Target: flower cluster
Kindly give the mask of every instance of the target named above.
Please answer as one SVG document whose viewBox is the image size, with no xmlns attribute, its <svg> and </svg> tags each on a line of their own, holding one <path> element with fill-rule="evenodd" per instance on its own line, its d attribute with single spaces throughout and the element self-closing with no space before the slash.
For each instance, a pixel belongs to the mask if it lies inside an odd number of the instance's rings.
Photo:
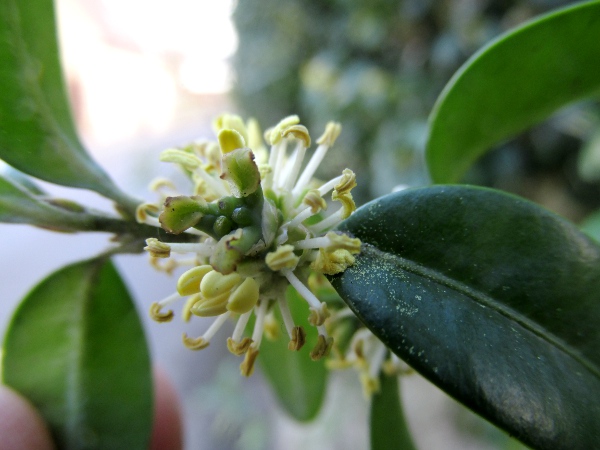
<svg viewBox="0 0 600 450">
<path fill-rule="evenodd" d="M 329 354 L 333 341 L 324 324 L 330 314 L 327 308 L 307 286 L 310 273 L 331 275 L 341 272 L 354 263 L 354 255 L 360 252 L 360 240 L 332 230 L 356 209 L 350 192 L 356 185 L 354 173 L 346 168 L 340 176 L 324 183 L 314 182 L 313 175 L 341 132 L 340 124 L 330 122 L 317 142 L 318 146 L 303 169 L 303 160 L 312 143 L 309 133 L 296 116 L 286 117 L 262 136 L 257 123 L 252 120 L 245 123 L 239 116 L 224 114 L 213 123 L 218 141 L 198 141 L 181 148 L 164 150 L 160 160 L 181 165 L 193 183 L 193 196 L 163 194 L 160 203 L 144 203 L 138 207 L 137 221 L 162 227 L 166 232 L 182 237 L 181 242 L 167 243 L 154 238 L 147 239 L 147 250 L 156 266 L 168 271 L 185 264 L 192 266 L 179 277 L 176 292 L 151 306 L 150 314 L 158 323 L 173 319 L 172 303 L 183 301 L 182 316 L 186 321 L 195 316 L 216 318 L 200 337 L 183 336 L 183 343 L 192 350 L 207 348 L 218 329 L 229 319 L 237 320 L 233 332 L 227 341 L 228 349 L 236 355 L 244 355 L 241 371 L 246 377 L 252 373 L 265 328 L 273 319 L 273 310 L 278 307 L 290 340 L 287 348 L 297 351 L 305 344 L 306 330 L 295 325 L 285 294 L 288 285 L 292 285 L 310 306 L 309 323 L 317 329 L 319 339 L 310 356 L 316 360 Z M 173 191 L 175 187 L 167 180 L 160 180 L 153 185 L 158 192 Z M 326 197 L 330 192 L 332 200 L 342 204 L 335 212 L 329 214 Z M 252 333 L 245 334 L 251 315 L 256 316 Z M 192 254 L 189 259 L 175 259 L 172 254 Z M 167 264 L 158 263 L 167 258 Z"/>
</svg>

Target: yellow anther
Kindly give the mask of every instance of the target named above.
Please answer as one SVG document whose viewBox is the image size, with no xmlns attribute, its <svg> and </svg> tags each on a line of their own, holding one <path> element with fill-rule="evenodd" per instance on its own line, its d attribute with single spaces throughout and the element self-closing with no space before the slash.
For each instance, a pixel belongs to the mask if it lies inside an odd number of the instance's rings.
<svg viewBox="0 0 600 450">
<path fill-rule="evenodd" d="M 241 282 L 241 276 L 235 272 L 225 275 L 224 275 L 214 270 L 204 275 L 200 284 L 200 290 L 203 296 L 207 298 L 212 298 L 226 293 L 228 294 L 235 286 Z"/>
<path fill-rule="evenodd" d="M 343 212 L 341 218 L 344 219 L 348 218 L 356 209 L 356 206 L 351 193 L 349 192 L 342 194 L 338 193 L 335 189 L 332 194 L 332 199 L 335 201 L 340 201 L 342 204 Z"/>
<path fill-rule="evenodd" d="M 337 359 L 327 359 L 325 362 L 326 367 L 331 370 L 343 370 L 352 367 L 352 363 L 349 361 L 345 359 L 335 358 Z"/>
<path fill-rule="evenodd" d="M 287 269 L 294 269 L 298 263 L 299 257 L 294 254 L 294 245 L 283 245 L 278 247 L 276 251 L 268 253 L 266 256 L 265 261 L 267 265 L 271 270 L 276 271 Z"/>
<path fill-rule="evenodd" d="M 200 296 L 200 299 L 191 306 L 190 310 L 192 314 L 202 317 L 214 317 L 226 313 L 227 309 L 226 307 L 229 296 L 229 292 L 226 292 L 218 296 L 207 298 Z"/>
<path fill-rule="evenodd" d="M 327 338 L 320 334 L 318 337 L 317 343 L 313 349 L 310 354 L 311 360 L 315 361 L 319 360 L 328 355 L 331 348 L 333 344 L 333 338 L 329 337 Z"/>
<path fill-rule="evenodd" d="M 164 312 L 161 311 L 162 307 L 157 301 L 151 304 L 149 312 L 150 312 L 150 317 L 157 322 L 168 322 L 172 320 L 175 314 L 171 310 Z"/>
<path fill-rule="evenodd" d="M 323 134 L 317 141 L 318 144 L 323 144 L 331 147 L 339 136 L 341 132 L 341 125 L 336 122 L 328 122 L 325 130 Z"/>
<path fill-rule="evenodd" d="M 168 162 L 180 164 L 185 168 L 189 170 L 193 170 L 201 165 L 201 160 L 196 156 L 182 150 L 176 149 L 168 149 L 163 151 L 160 155 L 160 161 L 164 162 Z"/>
<path fill-rule="evenodd" d="M 311 139 L 308 130 L 305 126 L 299 124 L 297 125 L 293 125 L 288 127 L 284 129 L 281 133 L 283 138 L 293 137 L 299 140 L 303 141 L 304 145 L 307 149 L 311 144 Z"/>
<path fill-rule="evenodd" d="M 182 338 L 183 343 L 188 349 L 195 350 L 200 350 L 205 348 L 209 346 L 210 342 L 206 340 L 201 336 L 197 338 L 188 337 L 186 333 L 183 333 Z"/>
<path fill-rule="evenodd" d="M 249 118 L 246 126 L 248 133 L 248 145 L 255 153 L 264 146 L 264 142 L 259 123 L 255 118 Z"/>
<path fill-rule="evenodd" d="M 297 326 L 292 329 L 292 337 L 288 345 L 288 349 L 292 351 L 299 351 L 304 345 L 306 341 L 306 332 L 302 326 Z"/>
<path fill-rule="evenodd" d="M 182 296 L 186 296 L 196 294 L 200 292 L 200 284 L 204 276 L 213 270 L 212 266 L 208 265 L 200 265 L 186 271 L 179 278 L 177 284 L 177 291 Z"/>
<path fill-rule="evenodd" d="M 227 309 L 235 313 L 242 314 L 251 310 L 257 303 L 259 296 L 259 286 L 253 278 L 246 278 L 231 294 L 227 303 Z"/>
<path fill-rule="evenodd" d="M 329 232 L 325 235 L 332 242 L 327 247 L 327 251 L 333 251 L 337 250 L 342 249 L 346 250 L 353 254 L 359 253 L 361 248 L 361 243 L 360 239 L 356 238 L 351 238 L 344 234 L 340 234 L 333 232 Z"/>
<path fill-rule="evenodd" d="M 310 207 L 311 207 L 311 213 L 315 214 L 322 210 L 327 210 L 327 204 L 325 200 L 321 196 L 318 190 L 313 189 L 308 191 L 305 195 L 303 199 L 303 203 Z"/>
<path fill-rule="evenodd" d="M 148 251 L 151 256 L 155 258 L 169 258 L 170 256 L 171 247 L 167 244 L 162 242 L 155 238 L 150 238 L 145 240 L 147 245 L 144 250 Z"/>
<path fill-rule="evenodd" d="M 184 306 L 182 310 L 182 318 L 185 322 L 189 322 L 190 318 L 191 320 L 192 313 L 191 309 L 197 302 L 201 301 L 201 296 L 199 295 L 194 295 L 190 297 L 189 297 Z"/>
<path fill-rule="evenodd" d="M 160 211 L 160 207 L 154 204 L 148 203 L 141 203 L 136 209 L 136 219 L 138 223 L 144 223 L 150 214 L 153 217 L 157 216 Z"/>
<path fill-rule="evenodd" d="M 253 341 L 249 337 L 244 337 L 240 342 L 234 341 L 231 337 L 227 339 L 227 346 L 229 351 L 233 354 L 237 356 L 241 356 L 242 354 L 246 353 Z"/>
<path fill-rule="evenodd" d="M 378 378 L 371 377 L 369 373 L 360 373 L 360 379 L 363 389 L 363 393 L 366 398 L 370 398 L 374 394 L 378 393 L 380 390 L 380 383 Z"/>
<path fill-rule="evenodd" d="M 220 148 L 222 153 L 225 154 L 237 149 L 242 148 L 246 146 L 245 140 L 241 134 L 235 130 L 231 129 L 224 129 L 219 132 L 218 137 Z"/>
<path fill-rule="evenodd" d="M 274 315 L 272 311 L 266 315 L 264 320 L 263 327 L 263 331 L 266 338 L 272 341 L 277 340 L 280 336 L 281 333 L 280 324 Z"/>
<path fill-rule="evenodd" d="M 258 166 L 261 179 L 261 180 L 265 180 L 269 174 L 271 174 L 273 171 L 272 167 L 267 164 L 260 164 Z"/>
<path fill-rule="evenodd" d="M 175 260 L 171 259 L 164 261 L 164 265 L 160 263 L 165 259 L 161 258 L 150 257 L 150 263 L 156 270 L 165 272 L 170 276 L 178 266 L 178 264 Z"/>
<path fill-rule="evenodd" d="M 250 346 L 245 354 L 244 360 L 240 366 L 240 370 L 242 375 L 247 377 L 251 376 L 254 370 L 254 365 L 257 357 L 259 353 L 259 351 Z"/>
<path fill-rule="evenodd" d="M 225 129 L 229 129 L 234 130 L 241 135 L 245 142 L 248 142 L 248 131 L 241 117 L 237 115 L 225 113 L 218 117 L 213 121 L 213 127 L 216 135 L 218 135 L 221 130 Z"/>
<path fill-rule="evenodd" d="M 342 173 L 342 177 L 340 181 L 334 188 L 338 193 L 338 195 L 343 195 L 349 193 L 353 188 L 357 186 L 355 173 L 349 169 L 344 169 Z"/>
<path fill-rule="evenodd" d="M 299 124 L 300 120 L 297 115 L 292 115 L 286 117 L 279 122 L 276 126 L 269 130 L 270 132 L 268 136 L 269 137 L 265 136 L 265 140 L 272 145 L 279 143 L 283 139 L 282 133 L 284 130 L 294 125 Z"/>
<path fill-rule="evenodd" d="M 333 275 L 345 271 L 348 267 L 353 265 L 355 261 L 354 256 L 347 250 L 341 249 L 330 252 L 323 249 L 320 249 L 316 260 L 311 264 L 311 268 L 316 271 L 328 275 Z"/>
<path fill-rule="evenodd" d="M 174 191 L 177 191 L 175 184 L 171 181 L 165 178 L 159 178 L 155 180 L 150 184 L 149 189 L 154 192 L 158 192 L 163 189 L 170 189 Z"/>
<path fill-rule="evenodd" d="M 311 307 L 308 319 L 309 323 L 314 326 L 322 326 L 326 319 L 330 317 L 330 314 L 325 303 L 321 303 L 320 308 Z"/>
</svg>

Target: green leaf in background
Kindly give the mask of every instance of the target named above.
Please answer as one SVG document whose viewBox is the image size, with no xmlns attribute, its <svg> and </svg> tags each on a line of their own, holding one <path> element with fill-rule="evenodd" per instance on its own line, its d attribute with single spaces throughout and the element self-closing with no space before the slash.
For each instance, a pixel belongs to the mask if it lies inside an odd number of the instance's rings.
<svg viewBox="0 0 600 450">
<path fill-rule="evenodd" d="M 594 1 L 559 10 L 523 25 L 497 39 L 469 59 L 448 83 L 436 103 L 430 117 L 430 128 L 427 146 L 427 162 L 432 180 L 436 183 L 457 183 L 475 159 L 491 147 L 545 118 L 562 106 L 600 91 L 600 72 L 597 65 L 600 60 L 600 1 Z"/>
<path fill-rule="evenodd" d="M 388 450 L 392 449 L 411 450 L 415 449 L 410 432 L 407 426 L 402 408 L 399 388 L 398 377 L 382 375 L 380 378 L 381 388 L 380 392 L 372 396 L 370 416 L 370 434 L 371 450 Z"/>
<path fill-rule="evenodd" d="M 600 130 L 598 130 L 592 136 L 582 149 L 579 155 L 578 161 L 578 173 L 582 179 L 588 182 L 595 182 L 600 181 Z"/>
<path fill-rule="evenodd" d="M 71 265 L 52 274 L 31 291 L 14 314 L 5 338 L 2 369 L 3 381 L 27 397 L 38 409 L 49 424 L 58 449 L 147 449 L 152 425 L 152 384 L 149 355 L 140 321 L 126 288 L 111 262 L 105 259 L 96 259 Z"/>
<path fill-rule="evenodd" d="M 581 224 L 580 229 L 591 237 L 595 239 L 596 241 L 600 242 L 600 211 L 597 211 L 591 215 Z"/>
<path fill-rule="evenodd" d="M 361 239 L 364 245 L 355 265 L 333 279 L 333 285 L 362 321 L 394 352 L 427 378 L 461 402 L 528 445 L 539 449 L 567 450 L 596 448 L 600 437 L 600 247 L 567 221 L 521 198 L 488 189 L 460 186 L 437 186 L 402 191 L 371 202 L 358 210 L 339 227 Z"/>
<path fill-rule="evenodd" d="M 59 57 L 54 19 L 53 0 L 3 0 L 0 5 L 0 87 L 0 158 L 21 171 L 47 181 L 72 187 L 92 189 L 125 205 L 131 202 L 112 182 L 105 173 L 91 158 L 80 143 L 71 118 Z"/>
<path fill-rule="evenodd" d="M 263 339 L 258 359 L 261 369 L 273 388 L 280 402 L 286 411 L 295 419 L 301 421 L 308 421 L 315 418 L 319 411 L 323 402 L 327 383 L 327 371 L 323 359 L 315 362 L 310 359 L 310 352 L 317 342 L 317 335 L 310 332 L 315 329 L 308 322 L 309 310 L 307 304 L 291 286 L 287 291 L 290 309 L 296 325 L 302 326 L 307 330 L 306 343 L 300 351 L 289 351 L 288 346 L 289 338 L 285 329 L 281 330 L 280 336 L 275 340 Z M 277 315 L 278 323 L 282 323 L 281 317 Z M 278 308 L 275 315 L 279 314 Z M 249 329 L 253 326 L 251 322 Z"/>
</svg>

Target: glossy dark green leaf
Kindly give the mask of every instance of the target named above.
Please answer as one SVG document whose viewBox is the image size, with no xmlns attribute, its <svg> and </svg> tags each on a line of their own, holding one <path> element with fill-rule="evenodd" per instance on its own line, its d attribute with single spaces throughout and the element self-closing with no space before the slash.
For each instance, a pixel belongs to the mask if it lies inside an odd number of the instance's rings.
<svg viewBox="0 0 600 450">
<path fill-rule="evenodd" d="M 31 291 L 14 314 L 5 337 L 2 369 L 3 381 L 27 397 L 39 410 L 50 426 L 52 434 L 59 449 L 148 449 L 152 420 L 152 385 L 149 356 L 142 327 L 131 299 L 120 277 L 110 261 L 103 258 L 71 265 L 52 274 Z"/>
<path fill-rule="evenodd" d="M 105 173 L 90 157 L 80 143 L 70 113 L 59 57 L 54 19 L 53 0 L 3 0 L 0 5 L 0 87 L 0 158 L 23 172 L 51 182 L 68 186 L 91 189 L 127 205 L 128 200 L 114 185 Z"/>
<path fill-rule="evenodd" d="M 309 310 L 306 301 L 291 287 L 287 292 L 290 309 L 296 325 L 303 326 L 307 332 L 306 343 L 300 351 L 288 351 L 289 338 L 285 329 L 281 329 L 279 337 L 273 341 L 265 338 L 262 342 L 258 359 L 260 367 L 272 386 L 282 406 L 295 420 L 306 421 L 313 419 L 319 412 L 324 398 L 327 381 L 327 371 L 323 360 L 313 362 L 310 357 L 310 352 L 317 342 L 317 335 L 314 329 L 308 322 Z M 277 309 L 278 324 L 283 322 Z"/>
<path fill-rule="evenodd" d="M 600 73 L 598 69 L 600 54 L 600 2 L 593 1 L 566 8 L 529 22 L 505 34 L 488 45 L 468 60 L 449 82 L 438 99 L 430 117 L 430 129 L 427 146 L 427 161 L 432 179 L 437 183 L 453 183 L 459 181 L 474 160 L 493 145 L 497 144 L 545 118 L 562 106 L 600 91 Z"/>
<path fill-rule="evenodd" d="M 381 389 L 379 393 L 373 395 L 371 402 L 370 421 L 370 434 L 371 450 L 388 450 L 393 449 L 410 450 L 414 450 L 415 448 L 411 435 L 405 420 L 402 408 L 399 387 L 398 378 L 396 377 L 382 375 L 380 378 L 381 385 Z"/>
<path fill-rule="evenodd" d="M 596 447 L 600 437 L 600 247 L 567 221 L 521 198 L 488 189 L 460 186 L 439 186 L 404 191 L 381 198 L 361 207 L 342 226 L 365 243 L 355 265 L 333 279 L 333 285 L 362 321 L 393 351 L 446 392 L 526 444 L 543 449 L 587 449 Z"/>
</svg>

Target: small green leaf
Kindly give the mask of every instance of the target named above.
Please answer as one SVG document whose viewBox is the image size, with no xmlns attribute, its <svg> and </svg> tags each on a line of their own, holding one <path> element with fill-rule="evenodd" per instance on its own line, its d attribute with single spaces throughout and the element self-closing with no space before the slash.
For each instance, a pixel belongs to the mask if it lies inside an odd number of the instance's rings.
<svg viewBox="0 0 600 450">
<path fill-rule="evenodd" d="M 600 260 L 600 247 L 567 221 L 521 198 L 488 189 L 460 186 L 439 186 L 407 190 L 373 201 L 358 210 L 340 227 L 361 239 L 364 247 L 352 267 L 333 279 L 334 287 L 359 317 L 392 351 L 449 394 L 523 442 L 535 448 L 558 450 L 595 448 L 600 440 Z"/>
<path fill-rule="evenodd" d="M 35 196 L 23 183 L 19 183 L 0 174 L 0 222 L 28 224 L 58 231 L 72 231 L 84 228 L 91 223 L 92 217 L 86 214 L 71 212 L 63 208 L 54 206 L 47 201 L 40 197 Z"/>
<path fill-rule="evenodd" d="M 306 302 L 294 289 L 289 288 L 287 293 L 290 309 L 296 325 L 303 326 L 307 333 L 305 346 L 299 351 L 292 351 L 288 350 L 289 337 L 283 328 L 279 337 L 274 341 L 264 338 L 261 344 L 258 360 L 263 373 L 270 382 L 282 406 L 295 419 L 301 421 L 308 421 L 315 418 L 320 409 L 324 398 L 327 381 L 327 371 L 323 360 L 311 361 L 310 352 L 317 342 L 317 336 L 312 326 L 308 322 L 309 310 Z M 278 323 L 282 323 L 281 317 L 277 315 Z M 279 314 L 278 308 L 275 315 Z"/>
<path fill-rule="evenodd" d="M 427 146 L 427 161 L 432 179 L 437 183 L 453 183 L 459 181 L 474 160 L 491 147 L 549 116 L 552 112 L 569 103 L 597 93 L 600 89 L 600 72 L 597 65 L 600 57 L 600 2 L 593 1 L 566 8 L 531 21 L 505 34 L 484 48 L 468 60 L 449 82 L 438 99 L 430 117 L 430 129 Z"/>
<path fill-rule="evenodd" d="M 5 336 L 2 370 L 3 381 L 27 397 L 39 410 L 50 426 L 55 441 L 59 449 L 105 448 L 126 449 L 148 449 L 152 420 L 152 384 L 149 356 L 141 324 L 126 288 L 111 262 L 102 258 L 70 265 L 52 274 L 31 291 L 15 313 Z"/>
<path fill-rule="evenodd" d="M 387 450 L 391 449 L 414 450 L 415 448 L 411 435 L 405 420 L 402 408 L 399 388 L 398 377 L 382 375 L 380 378 L 381 385 L 381 389 L 379 393 L 373 395 L 371 403 L 370 420 L 370 428 L 371 450 Z"/>
<path fill-rule="evenodd" d="M 79 141 L 70 113 L 59 57 L 54 19 L 53 0 L 3 0 L 0 4 L 0 60 L 2 64 L 0 72 L 0 158 L 21 171 L 47 181 L 72 187 L 92 189 L 125 205 L 132 201 L 119 191 L 101 168 L 92 160 Z"/>
</svg>

